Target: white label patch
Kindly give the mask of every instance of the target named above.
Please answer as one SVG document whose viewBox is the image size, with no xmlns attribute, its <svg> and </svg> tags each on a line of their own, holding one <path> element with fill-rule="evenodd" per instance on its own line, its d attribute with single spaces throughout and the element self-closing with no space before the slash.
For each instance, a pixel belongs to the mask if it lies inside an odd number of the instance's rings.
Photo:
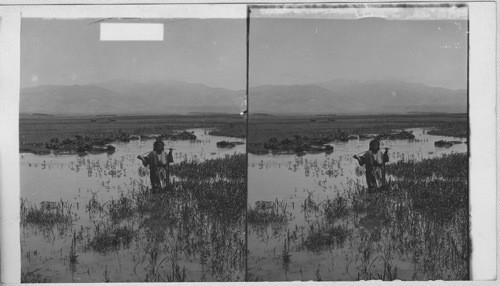
<svg viewBox="0 0 500 286">
<path fill-rule="evenodd" d="M 100 40 L 103 41 L 163 41 L 164 35 L 164 28 L 163 24 L 159 23 L 100 23 Z"/>
</svg>

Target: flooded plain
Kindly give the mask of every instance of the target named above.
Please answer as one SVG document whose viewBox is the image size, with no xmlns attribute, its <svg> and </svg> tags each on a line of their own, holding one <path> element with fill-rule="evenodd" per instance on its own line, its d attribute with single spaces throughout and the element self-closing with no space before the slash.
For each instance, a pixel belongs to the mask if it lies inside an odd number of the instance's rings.
<svg viewBox="0 0 500 286">
<path fill-rule="evenodd" d="M 136 157 L 152 150 L 153 140 L 140 140 L 113 144 L 117 150 L 112 154 L 84 155 L 37 155 L 21 153 L 21 226 L 22 282 L 106 282 L 147 281 L 151 282 L 168 281 L 242 281 L 245 276 L 245 254 L 246 160 L 244 141 L 226 137 L 208 135 L 208 129 L 193 129 L 197 141 L 165 141 L 165 148 L 173 147 L 174 166 L 172 170 L 172 187 L 167 193 L 152 195 L 150 191 L 149 172 Z M 232 149 L 216 148 L 216 141 L 241 141 Z"/>
<path fill-rule="evenodd" d="M 394 280 L 468 279 L 468 217 L 467 187 L 467 145 L 464 139 L 429 135 L 423 128 L 412 129 L 416 140 L 381 140 L 381 148 L 388 147 L 390 163 L 400 162 L 388 168 L 389 184 L 388 190 L 375 193 L 367 193 L 364 170 L 352 156 L 368 150 L 369 140 L 353 140 L 343 143 L 331 143 L 335 150 L 332 154 L 280 155 L 249 155 L 248 186 L 248 270 L 249 280 L 260 281 L 327 280 L 367 280 L 371 279 Z M 461 173 L 461 178 L 452 178 L 448 173 L 424 175 L 424 169 L 442 169 Z M 436 148 L 433 143 L 440 140 L 458 141 L 449 148 Z M 421 201 L 435 196 L 433 202 Z M 453 193 L 459 191 L 461 195 L 454 197 Z"/>
<path fill-rule="evenodd" d="M 467 145 L 464 139 L 429 135 L 422 129 L 413 129 L 416 140 L 383 140 L 381 148 L 389 147 L 390 163 L 399 162 L 388 167 L 389 190 L 370 194 L 365 188 L 364 170 L 351 156 L 368 150 L 368 140 L 353 140 L 343 143 L 330 143 L 335 148 L 332 154 L 280 155 L 248 155 L 248 202 L 247 197 L 247 160 L 244 143 L 229 149 L 216 148 L 217 141 L 244 141 L 231 138 L 208 135 L 208 130 L 194 129 L 197 141 L 165 141 L 167 147 L 174 147 L 173 187 L 169 193 L 152 195 L 149 190 L 149 172 L 135 156 L 151 151 L 154 140 L 142 140 L 113 144 L 117 150 L 112 154 L 84 155 L 43 155 L 21 154 L 21 241 L 23 282 L 243 281 L 246 274 L 249 281 L 320 280 L 427 280 L 432 279 L 459 280 L 468 278 L 468 199 L 462 195 L 467 191 Z M 448 148 L 434 147 L 434 141 L 461 141 Z M 245 244 L 245 224 L 248 224 L 248 250 Z"/>
</svg>

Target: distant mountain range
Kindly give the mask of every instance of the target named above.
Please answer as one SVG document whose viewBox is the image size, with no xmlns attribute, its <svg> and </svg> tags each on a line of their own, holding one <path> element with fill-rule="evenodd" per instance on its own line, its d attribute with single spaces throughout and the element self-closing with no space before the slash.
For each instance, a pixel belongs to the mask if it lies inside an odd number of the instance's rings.
<svg viewBox="0 0 500 286">
<path fill-rule="evenodd" d="M 210 87 L 202 84 L 196 84 L 179 81 L 153 81 L 141 82 L 126 80 L 111 81 L 86 85 L 46 85 L 21 89 L 20 113 L 71 114 L 87 115 L 106 114 L 178 114 L 195 112 L 236 113 L 240 112 L 238 103 L 245 94 L 244 90 L 235 91 L 227 89 Z M 396 113 L 419 112 L 466 112 L 467 108 L 466 102 L 467 96 L 466 90 L 453 90 L 394 80 L 371 81 L 363 82 L 347 80 L 334 80 L 327 82 L 302 85 L 266 85 L 251 87 L 249 97 L 250 113 L 267 113 L 271 114 L 288 113 L 301 113 L 305 114 L 318 113 Z"/>
<path fill-rule="evenodd" d="M 280 85 L 268 85 L 255 87 L 250 90 L 250 112 L 271 113 L 336 113 L 340 114 L 351 113 L 397 113 L 420 112 L 467 112 L 467 90 L 453 90 L 436 87 L 431 87 L 421 84 L 392 80 L 384 80 L 363 82 L 347 80 L 334 80 L 315 84 L 286 86 Z"/>
<path fill-rule="evenodd" d="M 245 91 L 239 92 L 221 88 L 215 88 L 200 84 L 194 84 L 177 81 L 153 81 L 141 82 L 126 80 L 115 80 L 89 85 L 46 85 L 22 89 L 20 100 L 20 113 L 74 114 L 180 114 L 194 112 L 235 113 L 239 113 L 239 107 L 234 103 L 238 97 L 245 97 Z"/>
</svg>

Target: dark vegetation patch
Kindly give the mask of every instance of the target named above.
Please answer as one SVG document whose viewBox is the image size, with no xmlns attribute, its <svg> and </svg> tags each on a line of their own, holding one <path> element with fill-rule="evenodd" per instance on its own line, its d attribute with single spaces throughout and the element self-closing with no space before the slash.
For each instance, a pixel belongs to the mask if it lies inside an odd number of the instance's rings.
<svg viewBox="0 0 500 286">
<path fill-rule="evenodd" d="M 387 133 L 377 134 L 379 135 L 375 136 L 375 139 L 380 140 L 411 140 L 415 139 L 415 137 L 411 131 L 407 131 L 403 130 L 404 131 L 393 133 Z"/>
<path fill-rule="evenodd" d="M 274 201 L 256 201 L 254 207 L 249 206 L 247 212 L 247 223 L 251 225 L 255 225 L 259 224 L 268 225 L 275 223 L 286 223 L 289 219 L 289 215 L 286 209 L 286 205 L 281 201 L 276 200 Z"/>
<path fill-rule="evenodd" d="M 405 188 L 412 202 L 414 209 L 426 216 L 432 216 L 434 220 L 443 220 L 447 221 L 452 219 L 455 213 L 459 210 L 466 210 L 468 207 L 468 186 L 467 182 L 454 182 L 435 180 L 428 182 L 414 182 L 408 183 L 407 180 L 403 186 L 398 186 L 398 188 Z"/>
<path fill-rule="evenodd" d="M 21 275 L 21 283 L 51 283 L 51 280 L 45 277 L 44 277 L 39 273 L 37 273 L 38 270 L 26 272 L 22 272 Z"/>
<path fill-rule="evenodd" d="M 70 224 L 73 222 L 74 214 L 72 211 L 72 206 L 65 202 L 61 201 L 57 202 L 53 201 L 45 201 L 41 202 L 39 206 L 34 206 L 30 204 L 25 200 L 21 200 L 21 223 L 26 224 L 32 224 L 44 226 L 53 226 L 59 224 Z"/>
<path fill-rule="evenodd" d="M 196 135 L 193 134 L 193 132 L 181 131 L 183 132 L 175 132 L 158 136 L 158 138 L 162 139 L 163 140 L 170 140 L 174 141 L 179 140 L 195 140 L 197 139 Z"/>
<path fill-rule="evenodd" d="M 210 135 L 219 136 L 231 137 L 240 138 L 246 138 L 246 134 L 247 130 L 246 125 L 246 120 L 244 121 L 240 122 L 230 123 L 226 124 L 217 126 L 216 129 L 209 132 Z"/>
<path fill-rule="evenodd" d="M 284 232 L 287 231 L 288 224 L 292 219 L 292 214 L 287 209 L 288 206 L 286 202 L 277 200 L 273 201 L 257 201 L 254 206 L 248 206 L 247 211 L 247 218 L 246 222 L 251 229 L 257 233 L 257 236 L 264 240 L 269 239 L 268 227 L 272 230 L 271 236 L 278 237 Z M 286 243 L 285 244 L 284 251 L 281 255 L 281 259 L 286 265 L 289 261 L 290 240 Z M 295 239 L 297 231 L 292 232 Z M 288 241 L 291 238 L 288 231 Z"/>
<path fill-rule="evenodd" d="M 171 168 L 171 173 L 179 178 L 194 179 L 206 179 L 215 178 L 218 176 L 225 178 L 242 180 L 246 178 L 246 154 L 237 154 L 233 155 L 227 155 L 223 158 L 210 159 L 202 162 L 192 161 L 182 161 L 178 164 L 174 164 Z"/>
<path fill-rule="evenodd" d="M 108 213 L 110 217 L 113 221 L 117 221 L 129 218 L 130 217 L 134 214 L 134 208 L 133 201 L 131 198 L 127 197 L 122 194 L 119 199 L 116 200 L 112 199 L 107 206 L 108 208 Z"/>
<path fill-rule="evenodd" d="M 84 151 L 91 152 L 93 147 L 95 152 L 104 152 L 108 151 L 97 148 L 113 142 L 135 140 L 149 137 L 156 138 L 150 134 L 159 134 L 169 139 L 176 140 L 193 140 L 193 134 L 179 133 L 175 131 L 196 128 L 216 128 L 225 134 L 213 134 L 234 137 L 244 138 L 243 134 L 246 134 L 246 120 L 239 115 L 223 114 L 213 114 L 211 115 L 176 115 L 122 116 L 101 116 L 97 118 L 89 116 L 21 116 L 19 124 L 20 132 L 20 152 L 28 152 L 36 154 L 49 154 L 51 150 L 70 151 L 76 152 L 78 147 Z M 82 144 L 78 144 L 75 134 L 83 139 L 87 138 L 90 140 L 83 140 Z M 61 143 L 66 139 L 72 141 L 65 146 Z"/>
<path fill-rule="evenodd" d="M 147 139 L 151 139 L 158 138 L 164 140 L 195 140 L 198 138 L 191 132 L 184 131 L 180 132 L 173 132 L 168 134 L 158 135 L 153 135 L 149 134 L 145 135 L 132 135 L 122 132 L 105 137 L 95 137 L 91 138 L 87 136 L 76 135 L 72 138 L 66 138 L 62 140 L 55 138 L 50 139 L 50 141 L 43 144 L 39 143 L 24 143 L 20 148 L 20 152 L 26 152 L 43 155 L 52 152 L 59 154 L 93 154 L 106 153 L 110 154 L 114 153 L 116 148 L 113 146 L 107 144 L 117 142 L 129 142 L 132 140 L 137 140 L 142 138 Z"/>
<path fill-rule="evenodd" d="M 466 121 L 461 120 L 459 121 L 448 121 L 448 122 L 437 125 L 435 129 L 429 131 L 428 134 L 435 135 L 447 136 L 452 137 L 457 137 L 464 138 L 468 137 L 468 126 Z"/>
<path fill-rule="evenodd" d="M 228 141 L 220 141 L 216 143 L 216 146 L 219 148 L 225 148 L 230 149 L 235 147 L 237 145 L 233 143 Z"/>
<path fill-rule="evenodd" d="M 304 241 L 301 242 L 299 249 L 304 249 L 310 251 L 314 253 L 319 254 L 323 251 L 331 247 L 341 247 L 343 246 L 351 231 L 344 226 L 336 226 L 329 224 L 320 224 L 318 225 L 310 225 L 309 233 L 308 234 Z"/>
<path fill-rule="evenodd" d="M 248 143 L 248 152 L 256 155 L 272 153 L 297 154 L 320 152 L 332 152 L 326 144 L 330 142 L 345 142 L 351 140 L 366 140 L 375 138 L 387 140 L 412 140 L 416 137 L 409 131 L 393 131 L 411 128 L 434 128 L 441 125 L 445 122 L 457 130 L 467 133 L 467 114 L 420 114 L 398 115 L 375 115 L 353 116 L 335 116 L 334 120 L 326 116 L 322 117 L 314 116 L 274 116 L 270 117 L 254 116 L 250 113 L 248 129 L 249 134 Z"/>
<path fill-rule="evenodd" d="M 253 116 L 250 112 L 249 117 L 248 133 L 249 131 L 248 143 L 254 143 L 261 144 L 272 138 L 277 138 L 279 141 L 285 138 L 291 138 L 298 133 L 303 137 L 314 138 L 331 137 L 340 130 L 348 135 L 343 137 L 356 136 L 362 135 L 363 139 L 368 139 L 374 136 L 369 134 L 391 134 L 396 130 L 402 130 L 410 128 L 431 128 L 438 127 L 450 124 L 466 133 L 468 129 L 467 120 L 467 114 L 429 114 L 381 115 L 370 115 L 334 116 L 332 121 L 330 116 L 294 116 L 278 115 L 269 117 L 257 116 Z"/>
<path fill-rule="evenodd" d="M 434 146 L 439 147 L 449 148 L 456 144 L 461 144 L 464 142 L 458 141 L 451 141 L 439 140 L 434 142 Z"/>
<path fill-rule="evenodd" d="M 261 154 L 266 154 L 270 152 L 274 154 L 295 154 L 302 155 L 306 153 L 319 153 L 324 152 L 327 154 L 334 152 L 334 147 L 326 143 L 339 142 L 346 142 L 350 140 L 360 140 L 371 139 L 373 138 L 379 140 L 412 140 L 416 137 L 411 132 L 405 131 L 389 133 L 385 133 L 373 136 L 365 135 L 361 134 L 357 135 L 351 135 L 339 129 L 331 135 L 320 137 L 314 137 L 310 138 L 306 136 L 295 135 L 290 139 L 286 137 L 280 140 L 274 137 L 263 143 L 255 143 L 249 144 L 248 148 L 250 153 L 258 155 Z"/>
<path fill-rule="evenodd" d="M 106 225 L 102 224 L 96 224 L 95 227 L 93 236 L 88 242 L 87 247 L 92 250 L 101 253 L 106 253 L 119 250 L 123 248 L 128 248 L 133 240 L 135 231 L 131 227 L 127 226 Z"/>
<path fill-rule="evenodd" d="M 325 217 L 328 222 L 333 222 L 337 219 L 343 217 L 347 215 L 349 211 L 348 206 L 348 200 L 341 196 L 339 195 L 333 199 L 327 199 L 324 204 L 323 206 L 323 210 Z"/>
<path fill-rule="evenodd" d="M 386 167 L 387 172 L 403 179 L 412 180 L 428 179 L 434 176 L 448 180 L 459 179 L 467 179 L 468 171 L 468 156 L 464 153 L 458 153 L 454 154 L 444 155 L 439 158 L 425 159 L 419 162 L 411 161 L 399 161 L 395 163 L 388 164 Z"/>
</svg>

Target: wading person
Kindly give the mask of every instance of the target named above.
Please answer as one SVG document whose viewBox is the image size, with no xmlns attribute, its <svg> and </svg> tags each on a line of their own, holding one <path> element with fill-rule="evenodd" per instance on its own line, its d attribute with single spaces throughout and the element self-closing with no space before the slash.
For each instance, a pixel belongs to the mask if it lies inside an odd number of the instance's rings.
<svg viewBox="0 0 500 286">
<path fill-rule="evenodd" d="M 385 152 L 380 151 L 380 142 L 377 140 L 372 140 L 369 144 L 369 150 L 360 157 L 354 154 L 353 158 L 357 159 L 360 165 L 361 166 L 365 166 L 366 170 L 366 179 L 368 187 L 368 190 L 372 191 L 386 186 L 385 171 L 385 163 L 389 161 L 388 154 L 388 148 L 385 148 Z"/>
<path fill-rule="evenodd" d="M 141 160 L 144 166 L 150 166 L 150 177 L 151 185 L 153 193 L 165 191 L 168 185 L 169 178 L 168 173 L 169 162 L 168 161 L 168 154 L 164 150 L 164 144 L 162 140 L 157 139 L 153 145 L 153 151 L 144 156 L 139 155 L 137 158 Z"/>
</svg>

